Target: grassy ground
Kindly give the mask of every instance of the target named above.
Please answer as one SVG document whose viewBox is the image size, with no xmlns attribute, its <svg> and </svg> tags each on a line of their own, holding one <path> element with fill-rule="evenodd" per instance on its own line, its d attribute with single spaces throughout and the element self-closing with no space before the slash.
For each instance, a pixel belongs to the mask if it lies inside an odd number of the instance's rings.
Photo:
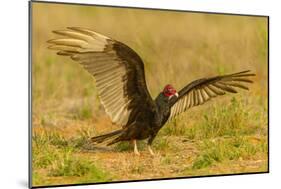
<svg viewBox="0 0 281 189">
<path fill-rule="evenodd" d="M 33 128 L 32 141 L 33 185 L 46 185 L 143 179 L 186 176 L 222 174 L 249 172 L 260 172 L 267 171 L 267 139 L 268 133 L 267 100 L 267 23 L 266 18 L 233 16 L 226 16 L 168 12 L 156 12 L 106 8 L 99 8 L 35 4 L 33 8 L 33 63 L 32 67 L 33 81 L 33 111 L 32 116 Z M 156 96 L 165 84 L 170 83 L 179 89 L 192 80 L 204 77 L 250 69 L 257 74 L 249 91 L 242 91 L 238 94 L 221 97 L 211 101 L 200 107 L 192 108 L 169 123 L 161 130 L 152 147 L 157 151 L 155 158 L 150 156 L 144 142 L 140 142 L 141 157 L 135 156 L 132 152 L 132 146 L 127 143 L 122 143 L 109 147 L 88 145 L 89 137 L 119 128 L 115 125 L 112 125 L 99 101 L 93 78 L 89 75 L 77 64 L 65 57 L 56 56 L 54 52 L 48 51 L 46 41 L 53 37 L 51 30 L 62 29 L 68 26 L 81 26 L 91 28 L 126 43 L 138 52 L 145 62 L 146 79 L 152 96 Z"/>
</svg>

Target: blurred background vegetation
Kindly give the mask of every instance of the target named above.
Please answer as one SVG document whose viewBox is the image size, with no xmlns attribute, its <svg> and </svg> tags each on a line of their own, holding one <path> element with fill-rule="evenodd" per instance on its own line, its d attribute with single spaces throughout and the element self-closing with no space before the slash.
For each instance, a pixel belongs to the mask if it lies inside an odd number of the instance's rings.
<svg viewBox="0 0 281 189">
<path fill-rule="evenodd" d="M 266 17 L 256 17 L 153 10 L 119 8 L 37 3 L 32 2 L 32 103 L 33 109 L 32 115 L 33 129 L 33 185 L 93 182 L 198 175 L 267 171 L 267 147 L 268 119 L 267 114 L 268 92 L 268 34 Z M 65 29 L 70 26 L 86 27 L 124 43 L 134 49 L 144 60 L 147 85 L 153 98 L 157 96 L 165 84 L 171 83 L 178 91 L 189 82 L 199 78 L 241 71 L 249 69 L 257 74 L 249 91 L 242 91 L 238 94 L 218 98 L 200 107 L 195 108 L 188 111 L 164 127 L 155 142 L 155 147 L 161 155 L 153 159 L 147 155 L 135 158 L 131 153 L 131 147 L 127 144 L 120 144 L 114 147 L 112 152 L 84 152 L 81 147 L 86 140 L 91 136 L 105 132 L 116 128 L 106 116 L 97 96 L 94 79 L 77 64 L 69 58 L 57 56 L 55 52 L 48 50 L 46 41 L 55 37 L 53 30 Z"/>
</svg>

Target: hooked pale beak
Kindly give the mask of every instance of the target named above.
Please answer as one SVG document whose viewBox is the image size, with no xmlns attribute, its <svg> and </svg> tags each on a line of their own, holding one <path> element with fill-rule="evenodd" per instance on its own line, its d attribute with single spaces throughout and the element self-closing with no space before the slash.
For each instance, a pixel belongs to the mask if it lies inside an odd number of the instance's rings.
<svg viewBox="0 0 281 189">
<path fill-rule="evenodd" d="M 177 97 L 180 95 L 176 92 L 174 95 L 170 96 L 169 97 L 169 101 L 172 97 L 176 96 Z"/>
</svg>

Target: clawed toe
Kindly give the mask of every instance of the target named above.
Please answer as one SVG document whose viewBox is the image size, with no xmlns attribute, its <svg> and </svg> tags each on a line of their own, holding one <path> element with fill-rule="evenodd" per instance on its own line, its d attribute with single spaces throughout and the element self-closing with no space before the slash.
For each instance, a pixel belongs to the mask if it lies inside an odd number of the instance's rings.
<svg viewBox="0 0 281 189">
<path fill-rule="evenodd" d="M 134 154 L 138 156 L 140 156 L 140 153 L 138 151 L 134 151 Z"/>
</svg>

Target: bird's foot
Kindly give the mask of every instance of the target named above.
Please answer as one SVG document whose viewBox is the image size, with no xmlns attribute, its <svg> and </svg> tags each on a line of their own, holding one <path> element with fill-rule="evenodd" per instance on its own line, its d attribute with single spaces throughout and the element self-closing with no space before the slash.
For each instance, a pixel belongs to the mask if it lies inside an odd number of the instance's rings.
<svg viewBox="0 0 281 189">
<path fill-rule="evenodd" d="M 153 156 L 155 156 L 155 154 L 152 149 L 150 145 L 148 145 L 148 149 L 149 153 Z"/>
<path fill-rule="evenodd" d="M 138 156 L 140 156 L 140 154 L 138 150 L 134 150 L 134 154 Z"/>
<path fill-rule="evenodd" d="M 140 156 L 140 154 L 137 147 L 137 141 L 135 140 L 133 140 L 134 147 L 134 151 L 135 155 Z"/>
</svg>

